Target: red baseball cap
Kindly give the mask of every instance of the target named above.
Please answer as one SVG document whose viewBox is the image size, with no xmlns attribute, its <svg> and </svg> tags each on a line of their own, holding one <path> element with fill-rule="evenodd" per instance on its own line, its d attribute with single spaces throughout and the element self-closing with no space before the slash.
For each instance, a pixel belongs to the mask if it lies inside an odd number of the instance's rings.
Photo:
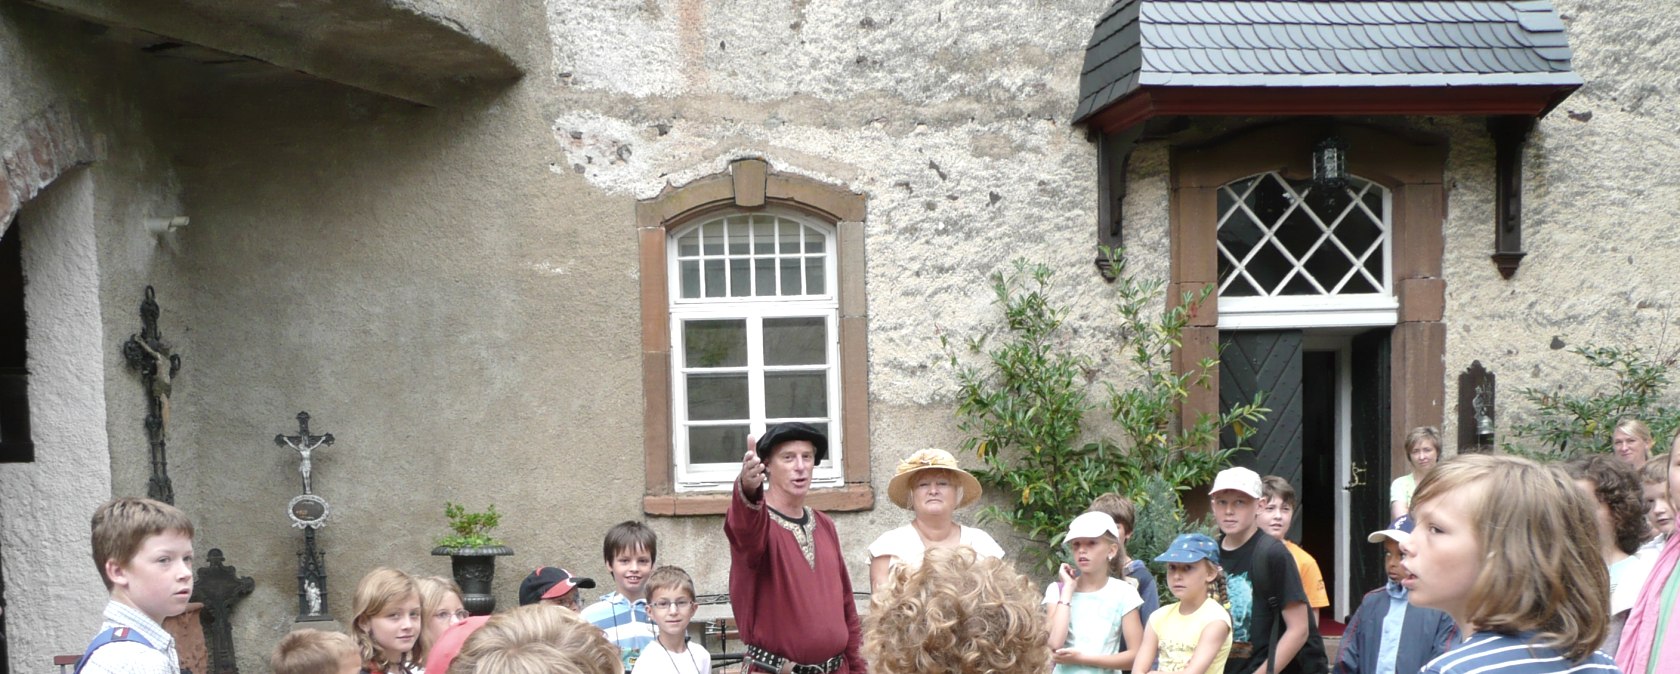
<svg viewBox="0 0 1680 674">
<path fill-rule="evenodd" d="M 522 581 L 519 592 L 519 601 L 521 606 L 538 603 L 540 600 L 560 597 L 577 588 L 593 588 L 597 586 L 594 580 L 584 577 L 575 577 L 563 568 L 543 566 L 535 570 Z"/>
</svg>

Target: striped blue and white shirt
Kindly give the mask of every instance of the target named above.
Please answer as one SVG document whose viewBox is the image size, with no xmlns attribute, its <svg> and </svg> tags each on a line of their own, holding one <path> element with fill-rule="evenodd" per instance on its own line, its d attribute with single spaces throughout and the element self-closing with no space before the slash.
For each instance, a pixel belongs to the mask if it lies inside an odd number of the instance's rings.
<svg viewBox="0 0 1680 674">
<path fill-rule="evenodd" d="M 85 674 L 179 674 L 180 668 L 174 638 L 159 624 L 134 607 L 113 600 L 108 603 L 103 613 L 104 621 L 100 630 L 116 627 L 125 627 L 132 630 L 152 645 L 147 646 L 134 641 L 116 641 L 96 650 L 81 671 Z"/>
<path fill-rule="evenodd" d="M 1554 649 L 1535 644 L 1537 637 L 1534 632 L 1523 632 L 1510 635 L 1482 631 L 1473 635 L 1460 644 L 1429 662 L 1419 674 L 1621 674 L 1613 659 L 1596 651 L 1580 662 L 1574 662 Z"/>
<path fill-rule="evenodd" d="M 620 649 L 625 673 L 632 670 L 643 649 L 656 639 L 658 633 L 648 614 L 646 599 L 641 599 L 631 602 L 616 591 L 602 596 L 598 601 L 584 608 L 580 615 L 585 620 L 604 631 L 606 638 Z"/>
</svg>

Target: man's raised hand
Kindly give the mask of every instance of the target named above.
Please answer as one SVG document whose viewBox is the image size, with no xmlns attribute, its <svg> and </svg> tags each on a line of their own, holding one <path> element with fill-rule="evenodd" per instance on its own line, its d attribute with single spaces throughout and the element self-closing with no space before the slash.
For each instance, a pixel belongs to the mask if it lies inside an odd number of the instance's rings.
<svg viewBox="0 0 1680 674">
<path fill-rule="evenodd" d="M 767 469 L 759 458 L 756 451 L 756 438 L 749 436 L 747 440 L 748 448 L 743 458 L 741 472 L 738 478 L 743 492 L 748 493 L 756 492 L 764 482 Z"/>
</svg>

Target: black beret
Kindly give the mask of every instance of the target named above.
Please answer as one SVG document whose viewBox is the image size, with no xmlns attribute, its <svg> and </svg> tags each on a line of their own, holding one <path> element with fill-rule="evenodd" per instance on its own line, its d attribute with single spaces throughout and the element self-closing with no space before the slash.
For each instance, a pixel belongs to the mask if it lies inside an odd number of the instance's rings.
<svg viewBox="0 0 1680 674">
<path fill-rule="evenodd" d="M 818 464 L 826 458 L 828 441 L 825 435 L 810 424 L 799 422 L 784 422 L 770 426 L 763 435 L 757 439 L 756 452 L 761 461 L 768 462 L 775 448 L 783 443 L 802 440 L 810 442 L 814 448 L 814 459 Z"/>
</svg>

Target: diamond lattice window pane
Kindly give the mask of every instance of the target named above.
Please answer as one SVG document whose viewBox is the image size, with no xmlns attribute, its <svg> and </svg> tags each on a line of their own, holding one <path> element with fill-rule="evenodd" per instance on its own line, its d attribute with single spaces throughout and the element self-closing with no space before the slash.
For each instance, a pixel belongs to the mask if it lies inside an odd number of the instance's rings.
<svg viewBox="0 0 1680 674">
<path fill-rule="evenodd" d="M 1387 191 L 1379 185 L 1353 177 L 1345 188 L 1327 189 L 1307 181 L 1287 181 L 1275 172 L 1234 181 L 1217 191 L 1219 218 L 1217 240 L 1220 295 L 1229 297 L 1376 294 L 1390 294 L 1387 284 L 1389 213 Z"/>
</svg>

